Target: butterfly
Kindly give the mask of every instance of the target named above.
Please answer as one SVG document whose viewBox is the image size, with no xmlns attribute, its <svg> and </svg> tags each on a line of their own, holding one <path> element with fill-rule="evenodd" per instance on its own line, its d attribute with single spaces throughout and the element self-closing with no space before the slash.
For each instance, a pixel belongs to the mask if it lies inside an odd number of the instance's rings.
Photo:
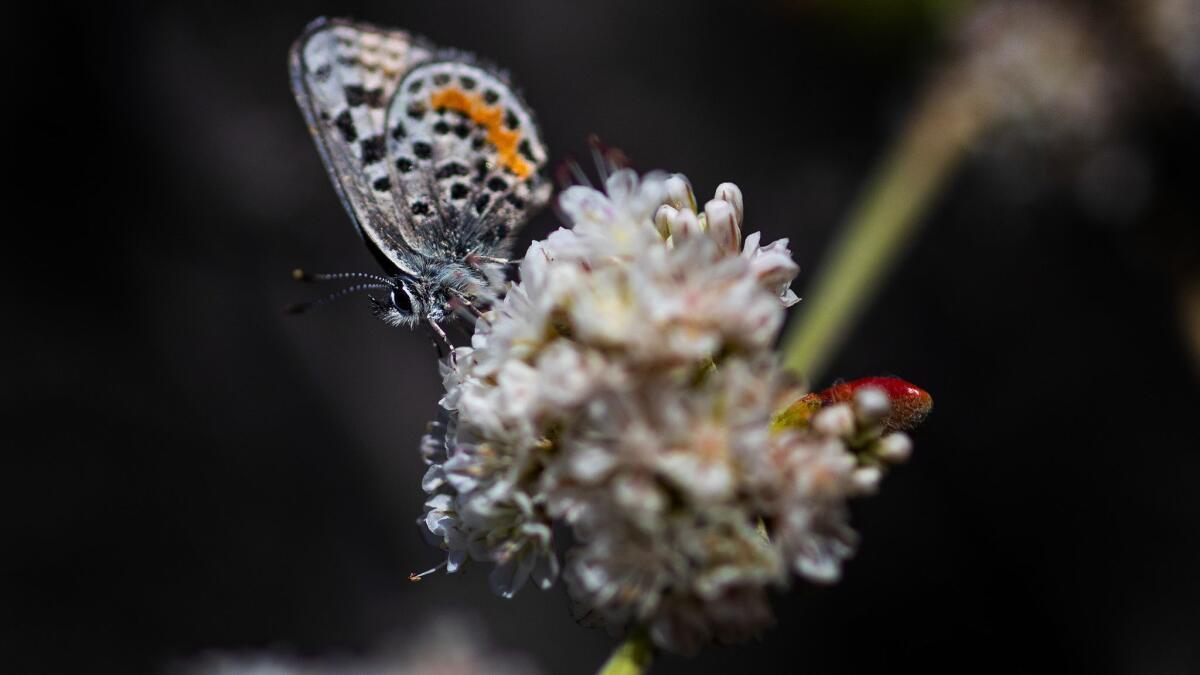
<svg viewBox="0 0 1200 675">
<path fill-rule="evenodd" d="M 440 49 L 406 32 L 349 20 L 321 18 L 311 23 L 293 45 L 289 56 L 292 89 L 335 188 L 358 232 L 387 274 L 348 273 L 313 275 L 296 270 L 298 280 L 357 279 L 361 282 L 304 309 L 358 291 L 387 291 L 385 301 L 370 295 L 375 315 L 394 326 L 427 324 L 448 348 L 452 347 L 438 323 L 460 308 L 480 313 L 474 302 L 490 288 L 490 274 L 505 262 L 516 231 L 550 198 L 551 184 L 540 174 L 548 156 L 532 113 L 501 71 L 462 51 Z"/>
</svg>

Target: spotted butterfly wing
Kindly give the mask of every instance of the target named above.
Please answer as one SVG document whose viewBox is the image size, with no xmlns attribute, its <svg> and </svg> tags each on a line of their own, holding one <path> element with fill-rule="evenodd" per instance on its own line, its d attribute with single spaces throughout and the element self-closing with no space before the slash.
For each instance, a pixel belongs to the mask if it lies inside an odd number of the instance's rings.
<svg viewBox="0 0 1200 675">
<path fill-rule="evenodd" d="M 540 173 L 548 157 L 531 112 L 502 75 L 459 53 L 418 65 L 405 75 L 387 111 L 387 147 L 396 203 L 407 212 L 405 238 L 424 254 L 456 259 L 474 254 L 493 257 L 506 255 L 513 235 L 529 214 L 547 203 L 551 187 Z"/>
<path fill-rule="evenodd" d="M 405 241 L 400 212 L 392 197 L 385 141 L 386 109 L 402 78 L 414 64 L 433 57 L 433 48 L 403 31 L 385 29 L 358 22 L 317 19 L 294 44 L 289 57 L 293 89 L 332 181 L 349 215 L 385 268 L 412 273 L 411 246 Z"/>
<path fill-rule="evenodd" d="M 314 22 L 291 49 L 292 86 L 335 186 L 354 222 L 386 268 L 414 275 L 420 265 L 417 259 L 463 260 L 473 255 L 503 257 L 517 227 L 549 199 L 550 185 L 539 175 L 547 157 L 531 113 L 502 75 L 460 52 L 442 52 L 404 32 L 341 20 Z"/>
</svg>

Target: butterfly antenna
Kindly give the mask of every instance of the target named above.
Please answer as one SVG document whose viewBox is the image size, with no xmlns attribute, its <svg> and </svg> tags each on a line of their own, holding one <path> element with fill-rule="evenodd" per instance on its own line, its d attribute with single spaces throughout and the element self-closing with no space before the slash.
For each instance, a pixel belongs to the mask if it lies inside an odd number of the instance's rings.
<svg viewBox="0 0 1200 675">
<path fill-rule="evenodd" d="M 390 290 L 395 287 L 390 284 L 357 284 L 352 286 L 339 290 L 323 298 L 313 301 L 295 304 L 287 307 L 287 313 L 292 314 L 299 314 L 309 312 L 355 293 L 370 290 Z"/>
<path fill-rule="evenodd" d="M 297 268 L 292 271 L 292 276 L 295 281 L 308 283 L 334 280 L 357 279 L 365 279 L 381 283 L 394 288 L 395 284 L 391 279 L 375 274 L 360 272 L 322 273 L 310 273 L 300 268 Z"/>
</svg>

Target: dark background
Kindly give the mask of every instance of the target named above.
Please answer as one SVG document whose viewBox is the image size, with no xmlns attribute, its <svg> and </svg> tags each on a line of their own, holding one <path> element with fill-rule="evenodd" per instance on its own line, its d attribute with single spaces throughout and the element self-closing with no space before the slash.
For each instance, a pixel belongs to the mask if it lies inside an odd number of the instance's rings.
<svg viewBox="0 0 1200 675">
<path fill-rule="evenodd" d="M 685 171 L 703 199 L 722 180 L 735 180 L 746 194 L 748 231 L 789 237 L 803 271 L 795 286 L 801 296 L 834 231 L 949 47 L 947 3 L 696 2 L 543 2 L 212 3 L 123 5 L 53 17 L 9 17 L 16 43 L 8 102 L 15 191 L 7 201 L 5 425 L 3 607 L 5 672 L 152 672 L 206 650 L 275 647 L 311 654 L 367 652 L 386 640 L 413 635 L 444 611 L 479 616 L 497 645 L 530 654 L 546 673 L 592 672 L 608 654 L 613 639 L 572 623 L 561 586 L 544 593 L 528 587 L 512 602 L 490 595 L 482 569 L 410 583 L 405 576 L 439 560 L 412 522 L 421 513 L 419 438 L 441 388 L 427 337 L 374 322 L 361 299 L 296 319 L 281 309 L 316 292 L 290 282 L 289 269 L 374 270 L 329 184 L 288 89 L 285 56 L 290 42 L 316 15 L 345 15 L 401 27 L 486 56 L 510 69 L 538 114 L 554 158 L 581 151 L 590 132 L 628 151 L 637 167 Z M 895 373 L 926 387 L 937 401 L 910 462 L 889 476 L 880 495 L 854 507 L 864 544 L 836 588 L 799 587 L 775 600 L 779 624 L 755 645 L 708 649 L 695 661 L 665 656 L 654 673 L 790 670 L 812 673 L 979 672 L 1200 673 L 1200 522 L 1197 361 L 1181 314 L 1197 275 L 1196 157 L 1200 155 L 1200 105 L 1132 30 L 1126 3 L 1094 6 L 1108 52 L 1138 77 L 1107 140 L 1135 157 L 1143 190 L 1126 200 L 1128 181 L 1100 182 L 1118 206 L 1089 198 L 1079 173 L 1093 147 L 1002 152 L 981 144 L 954 176 L 905 257 L 829 370 L 829 378 Z M 528 226 L 526 241 L 557 225 L 548 211 Z"/>
</svg>

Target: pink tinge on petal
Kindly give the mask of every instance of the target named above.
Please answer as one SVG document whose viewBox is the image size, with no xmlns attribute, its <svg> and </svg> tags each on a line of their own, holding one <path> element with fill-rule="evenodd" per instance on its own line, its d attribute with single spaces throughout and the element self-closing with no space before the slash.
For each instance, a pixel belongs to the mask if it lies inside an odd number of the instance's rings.
<svg viewBox="0 0 1200 675">
<path fill-rule="evenodd" d="M 605 191 L 613 203 L 620 204 L 627 202 L 635 193 L 638 187 L 639 180 L 637 173 L 631 169 L 626 168 L 617 171 L 609 176 L 605 184 Z"/>
<path fill-rule="evenodd" d="M 742 255 L 747 258 L 753 258 L 759 249 L 759 243 L 761 239 L 761 232 L 754 232 L 746 237 L 743 248 Z"/>
<path fill-rule="evenodd" d="M 764 285 L 772 288 L 790 283 L 799 272 L 799 266 L 790 258 L 782 255 L 774 254 L 759 257 L 751 262 L 751 268 L 757 279 Z"/>
<path fill-rule="evenodd" d="M 616 212 L 612 201 L 604 194 L 591 188 L 583 186 L 571 186 L 561 193 L 559 197 L 559 207 L 574 224 L 583 221 L 606 222 L 610 221 L 616 217 Z"/>
<path fill-rule="evenodd" d="M 671 236 L 674 241 L 678 243 L 696 235 L 700 234 L 700 223 L 695 213 L 689 210 L 682 210 L 676 212 L 670 220 L 670 226 Z"/>
<path fill-rule="evenodd" d="M 743 222 L 743 198 L 741 190 L 736 184 L 730 182 L 726 182 L 719 185 L 715 192 L 714 199 L 729 203 L 733 209 L 735 221 L 739 228 Z"/>
<path fill-rule="evenodd" d="M 714 199 L 709 201 L 705 206 L 705 216 L 708 227 L 708 234 L 718 245 L 721 250 L 728 253 L 736 254 L 739 249 L 741 234 L 733 206 L 728 202 Z"/>
</svg>

